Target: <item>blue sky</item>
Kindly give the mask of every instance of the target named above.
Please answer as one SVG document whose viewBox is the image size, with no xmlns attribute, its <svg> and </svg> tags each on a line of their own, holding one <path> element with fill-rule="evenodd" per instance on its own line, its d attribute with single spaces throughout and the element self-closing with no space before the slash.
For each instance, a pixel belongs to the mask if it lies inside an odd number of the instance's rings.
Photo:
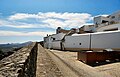
<svg viewBox="0 0 120 77">
<path fill-rule="evenodd" d="M 0 0 L 0 43 L 13 43 L 17 42 L 36 41 L 41 41 L 46 34 L 50 34 L 55 33 L 55 29 L 59 26 L 66 29 L 74 28 L 78 28 L 87 23 L 92 23 L 92 18 L 97 15 L 111 14 L 112 13 L 116 11 L 120 10 L 119 4 L 120 6 L 120 0 L 80 0 Z"/>
</svg>

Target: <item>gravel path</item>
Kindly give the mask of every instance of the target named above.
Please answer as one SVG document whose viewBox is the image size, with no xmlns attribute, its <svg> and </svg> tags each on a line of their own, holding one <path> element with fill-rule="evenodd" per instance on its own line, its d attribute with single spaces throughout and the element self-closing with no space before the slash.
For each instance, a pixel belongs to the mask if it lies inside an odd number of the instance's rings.
<svg viewBox="0 0 120 77">
<path fill-rule="evenodd" d="M 63 77 L 63 76 L 60 71 L 57 67 L 53 60 L 51 58 L 45 50 L 46 49 L 42 48 L 39 44 L 38 46 L 38 49 L 37 62 L 36 77 Z"/>
<path fill-rule="evenodd" d="M 49 54 L 59 68 L 61 70 L 64 77 L 80 77 L 79 74 L 78 74 L 73 70 L 70 68 L 68 64 L 65 64 L 67 63 L 63 61 L 65 60 L 63 60 L 59 57 L 54 54 L 54 53 L 49 51 L 49 50 L 46 49 L 47 53 L 49 53 Z"/>
<path fill-rule="evenodd" d="M 51 50 L 45 49 L 39 45 L 38 44 L 38 49 L 37 62 L 37 66 L 36 77 L 120 77 L 119 70 L 120 72 L 120 63 L 116 63 L 104 65 L 102 66 L 92 67 L 81 62 L 77 60 L 77 52 L 61 51 L 55 50 Z"/>
<path fill-rule="evenodd" d="M 93 67 L 87 65 L 81 62 L 76 59 L 77 57 L 77 53 L 75 52 L 69 52 L 67 51 L 63 52 L 65 51 L 51 50 L 52 54 L 53 53 L 65 62 L 67 66 L 68 64 L 69 68 L 75 72 L 76 72 L 77 75 L 79 75 L 79 77 L 114 77 L 116 76 L 111 76 L 109 73 L 105 72 L 101 72 L 97 69 L 96 69 Z"/>
</svg>

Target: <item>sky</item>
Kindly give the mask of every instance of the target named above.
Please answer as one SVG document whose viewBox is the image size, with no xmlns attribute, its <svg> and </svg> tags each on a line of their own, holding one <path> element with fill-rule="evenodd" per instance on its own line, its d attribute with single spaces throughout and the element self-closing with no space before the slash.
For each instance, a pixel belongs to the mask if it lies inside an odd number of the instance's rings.
<svg viewBox="0 0 120 77">
<path fill-rule="evenodd" d="M 61 27 L 65 29 L 78 28 L 85 24 L 93 23 L 93 17 L 99 15 L 108 15 L 119 10 L 120 10 L 120 0 L 0 0 L 0 44 L 7 43 L 18 43 L 30 41 L 42 41 L 44 36 L 45 37 L 48 34 L 55 34 L 55 31 L 57 27 Z"/>
</svg>

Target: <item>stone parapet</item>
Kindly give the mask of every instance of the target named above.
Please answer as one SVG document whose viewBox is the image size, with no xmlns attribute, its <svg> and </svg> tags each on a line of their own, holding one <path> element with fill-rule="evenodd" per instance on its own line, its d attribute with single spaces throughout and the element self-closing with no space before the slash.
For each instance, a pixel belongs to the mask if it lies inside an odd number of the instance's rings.
<svg viewBox="0 0 120 77">
<path fill-rule="evenodd" d="M 5 58 L 0 61 L 0 77 L 35 77 L 36 75 L 36 67 L 37 53 L 37 43 L 32 43 L 31 45 L 24 47 L 19 50 L 11 55 Z"/>
</svg>

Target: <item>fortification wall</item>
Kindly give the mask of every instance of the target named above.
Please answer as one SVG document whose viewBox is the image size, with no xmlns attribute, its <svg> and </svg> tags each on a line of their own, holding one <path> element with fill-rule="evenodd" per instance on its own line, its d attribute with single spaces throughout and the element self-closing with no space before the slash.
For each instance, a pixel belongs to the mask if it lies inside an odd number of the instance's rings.
<svg viewBox="0 0 120 77">
<path fill-rule="evenodd" d="M 5 58 L 0 61 L 0 77 L 35 77 L 36 75 L 36 67 L 37 53 L 37 43 L 32 43 L 31 45 L 24 47 L 11 55 L 10 56 Z"/>
</svg>

